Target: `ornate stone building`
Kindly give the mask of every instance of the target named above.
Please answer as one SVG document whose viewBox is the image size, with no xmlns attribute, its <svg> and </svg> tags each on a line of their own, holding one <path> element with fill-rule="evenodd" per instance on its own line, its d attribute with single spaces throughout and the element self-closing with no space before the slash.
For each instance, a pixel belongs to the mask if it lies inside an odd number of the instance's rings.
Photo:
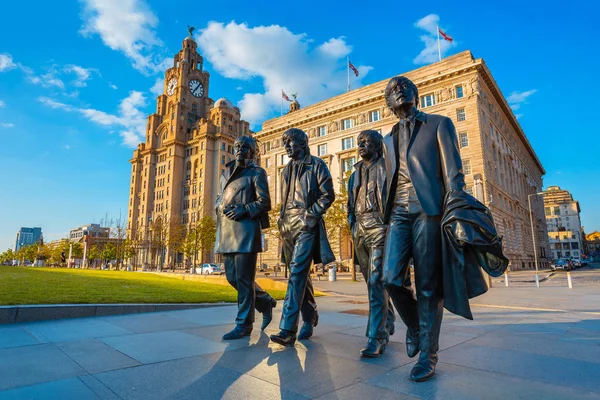
<svg viewBox="0 0 600 400">
<path fill-rule="evenodd" d="M 179 221 L 189 226 L 205 215 L 213 216 L 219 177 L 227 162 L 233 159 L 233 144 L 237 136 L 251 133 L 248 122 L 241 119 L 240 110 L 224 97 L 214 102 L 209 96 L 209 73 L 203 70 L 203 59 L 197 51 L 197 43 L 189 36 L 183 41 L 182 48 L 174 57 L 174 65 L 165 72 L 164 93 L 157 97 L 156 112 L 147 117 L 146 141 L 138 145 L 130 161 L 132 165 L 128 217 L 128 237 L 137 238 L 141 244 L 137 255 L 144 262 L 153 262 L 161 266 L 177 261 L 174 253 L 164 245 L 160 251 L 151 253 L 148 239 L 153 237 L 153 229 L 159 222 L 168 227 L 173 221 Z"/>
<path fill-rule="evenodd" d="M 425 112 L 445 115 L 451 118 L 456 126 L 466 181 L 466 189 L 491 209 L 499 232 L 504 238 L 505 253 L 510 259 L 512 269 L 535 268 L 532 236 L 527 196 L 542 191 L 542 177 L 546 172 L 483 59 L 474 59 L 470 51 L 465 51 L 433 64 L 402 74 L 411 79 L 419 88 L 419 107 Z M 291 127 L 299 127 L 308 133 L 311 152 L 326 161 L 339 188 L 340 177 L 358 161 L 356 142 L 359 132 L 366 129 L 377 129 L 385 136 L 396 121 L 385 105 L 384 90 L 389 79 L 381 81 L 337 96 L 319 103 L 290 112 L 284 116 L 266 121 L 256 136 L 263 146 L 262 164 L 268 172 L 273 203 L 280 203 L 281 170 L 288 161 L 281 143 L 282 132 Z M 532 196 L 535 240 L 541 267 L 546 266 L 550 260 L 543 202 L 536 196 Z M 278 245 L 276 239 L 266 236 L 267 251 L 261 261 L 272 266 L 277 263 Z M 351 244 L 347 238 L 341 241 L 341 257 L 348 260 L 351 256 Z M 338 241 L 333 239 L 334 248 Z"/>
<path fill-rule="evenodd" d="M 580 257 L 583 255 L 583 243 L 585 239 L 580 220 L 580 206 L 578 201 L 573 199 L 572 195 L 568 190 L 563 190 L 558 186 L 549 186 L 547 190 L 543 192 L 546 219 L 549 242 L 553 258 Z"/>
</svg>

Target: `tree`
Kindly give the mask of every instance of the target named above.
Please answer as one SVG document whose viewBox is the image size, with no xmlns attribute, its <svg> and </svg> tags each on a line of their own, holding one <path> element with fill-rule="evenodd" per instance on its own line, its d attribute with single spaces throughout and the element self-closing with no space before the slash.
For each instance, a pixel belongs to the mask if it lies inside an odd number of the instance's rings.
<svg viewBox="0 0 600 400">
<path fill-rule="evenodd" d="M 278 226 L 278 222 L 280 215 L 281 204 L 276 204 L 268 213 L 269 219 L 269 223 L 270 227 L 264 231 L 265 235 L 269 236 L 277 240 L 277 251 L 276 255 L 278 260 L 282 259 L 281 258 L 281 253 L 282 249 L 281 240 L 281 234 Z M 287 279 L 288 276 L 287 263 L 284 267 L 284 275 Z"/>
<path fill-rule="evenodd" d="M 105 262 L 116 259 L 117 248 L 116 247 L 113 243 L 107 243 L 101 253 L 101 255 Z"/>
<path fill-rule="evenodd" d="M 102 250 L 95 244 L 90 246 L 87 250 L 87 254 L 86 254 L 88 262 L 88 269 L 92 262 L 96 260 L 101 258 L 102 254 Z M 94 267 L 96 266 L 94 262 Z"/>
<path fill-rule="evenodd" d="M 15 258 L 15 254 L 11 248 L 8 249 L 0 255 L 0 264 L 8 264 L 12 265 L 12 262 Z"/>
<path fill-rule="evenodd" d="M 110 237 L 114 238 L 115 252 L 115 258 L 117 262 L 117 269 L 120 269 L 120 265 L 125 257 L 123 253 L 124 251 L 123 246 L 126 238 L 127 232 L 127 221 L 122 218 L 121 213 L 118 219 L 113 222 L 111 228 L 110 233 Z"/>
<path fill-rule="evenodd" d="M 336 199 L 326 213 L 324 219 L 326 229 L 330 238 L 337 237 L 339 254 L 339 259 L 342 260 L 342 244 L 345 238 L 351 237 L 351 229 L 348 220 L 347 210 L 348 194 L 347 182 L 350 176 L 351 172 L 347 171 L 344 177 L 340 179 L 340 192 L 336 194 Z M 354 262 L 351 262 L 350 268 L 351 268 L 353 280 L 356 280 L 356 274 Z"/>
<path fill-rule="evenodd" d="M 198 242 L 198 248 L 200 249 L 202 257 L 201 258 L 201 262 L 205 261 L 204 260 L 204 254 L 208 249 L 212 249 L 214 247 L 216 239 L 216 222 L 211 218 L 213 217 L 207 215 L 201 218 L 198 222 L 197 228 Z"/>
<path fill-rule="evenodd" d="M 129 260 L 137 255 L 137 246 L 135 241 L 131 239 L 128 238 L 123 241 L 122 246 L 122 255 L 123 259 L 127 259 Z"/>
<path fill-rule="evenodd" d="M 175 260 L 171 263 L 172 267 L 172 271 L 174 272 L 178 254 L 184 252 L 184 245 L 186 237 L 186 225 L 182 223 L 179 218 L 174 218 L 169 222 L 169 226 L 167 238 L 167 247 L 175 253 Z"/>
</svg>

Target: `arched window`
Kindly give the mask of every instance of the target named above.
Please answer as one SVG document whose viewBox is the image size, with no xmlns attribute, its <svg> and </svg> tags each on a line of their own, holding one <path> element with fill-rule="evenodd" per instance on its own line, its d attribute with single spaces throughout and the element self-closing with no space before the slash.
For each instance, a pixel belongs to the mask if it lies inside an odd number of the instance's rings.
<svg viewBox="0 0 600 400">
<path fill-rule="evenodd" d="M 198 160 L 195 160 L 194 163 L 193 175 L 194 179 L 197 179 L 198 169 Z"/>
<path fill-rule="evenodd" d="M 190 161 L 189 160 L 186 164 L 186 178 L 184 179 L 188 180 L 190 179 L 191 171 L 192 166 Z"/>
</svg>

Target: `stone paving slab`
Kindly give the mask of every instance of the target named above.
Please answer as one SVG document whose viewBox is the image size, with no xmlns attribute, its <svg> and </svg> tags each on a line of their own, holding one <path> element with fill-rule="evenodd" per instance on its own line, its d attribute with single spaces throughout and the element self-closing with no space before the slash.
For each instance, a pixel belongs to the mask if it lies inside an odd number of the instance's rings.
<svg viewBox="0 0 600 400">
<path fill-rule="evenodd" d="M 269 341 L 268 335 L 278 331 L 281 304 L 275 309 L 273 323 L 262 333 L 259 328 L 261 317 L 258 313 L 253 335 L 242 340 L 227 342 L 221 340 L 222 334 L 233 328 L 236 306 L 26 323 L 0 326 L 0 399 L 104 399 L 260 399 L 448 399 L 600 399 L 600 316 L 597 293 L 584 290 L 556 291 L 521 288 L 501 288 L 473 300 L 474 322 L 446 313 L 442 327 L 440 361 L 435 379 L 422 383 L 410 382 L 409 373 L 416 360 L 407 358 L 405 347 L 405 329 L 399 319 L 396 324 L 396 332 L 382 357 L 377 359 L 360 359 L 358 352 L 365 343 L 366 316 L 342 313 L 347 310 L 368 309 L 361 296 L 355 296 L 352 303 L 342 296 L 317 298 L 320 315 L 319 323 L 311 340 L 299 342 L 292 348 L 284 348 Z"/>
</svg>

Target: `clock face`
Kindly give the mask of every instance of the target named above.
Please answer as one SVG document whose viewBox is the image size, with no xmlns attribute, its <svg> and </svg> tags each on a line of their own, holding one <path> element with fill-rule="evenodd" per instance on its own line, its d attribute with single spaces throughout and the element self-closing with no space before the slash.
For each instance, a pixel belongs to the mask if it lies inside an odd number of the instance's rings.
<svg viewBox="0 0 600 400">
<path fill-rule="evenodd" d="M 174 94 L 175 90 L 175 89 L 177 86 L 177 79 L 175 78 L 173 78 L 169 81 L 167 89 L 167 93 L 169 96 Z"/>
<path fill-rule="evenodd" d="M 201 82 L 197 80 L 194 79 L 189 81 L 189 89 L 192 95 L 195 97 L 199 98 L 203 96 L 204 92 L 204 88 Z"/>
</svg>

